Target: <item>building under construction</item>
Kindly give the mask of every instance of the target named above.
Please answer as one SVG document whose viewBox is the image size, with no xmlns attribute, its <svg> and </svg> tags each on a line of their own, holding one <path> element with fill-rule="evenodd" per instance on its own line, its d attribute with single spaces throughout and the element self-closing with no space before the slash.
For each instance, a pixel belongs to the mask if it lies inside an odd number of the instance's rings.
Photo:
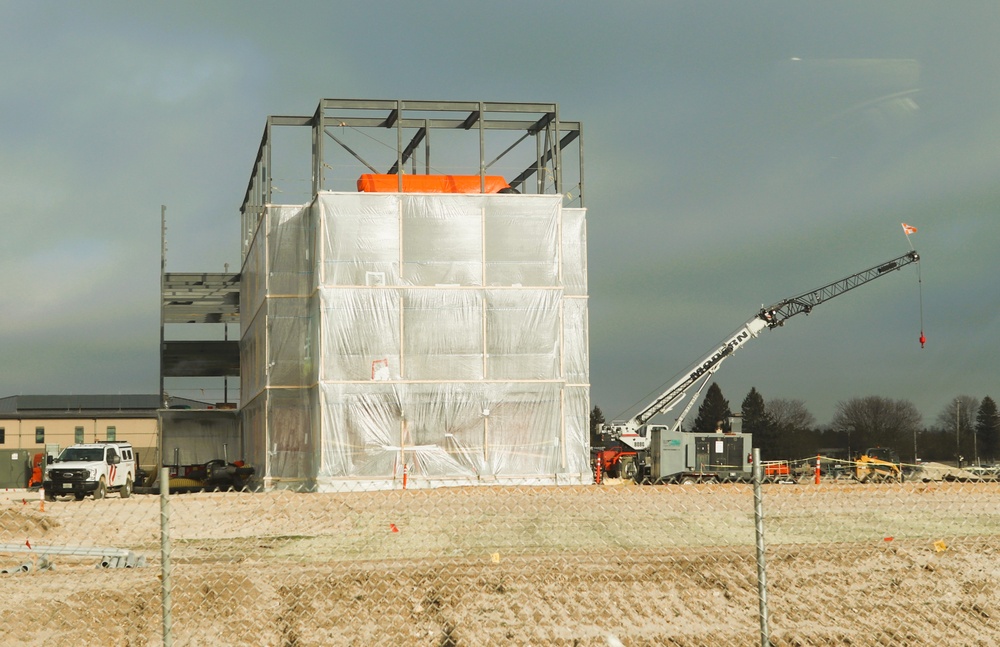
<svg viewBox="0 0 1000 647">
<path fill-rule="evenodd" d="M 240 392 L 239 429 L 222 431 L 268 487 L 308 488 L 321 491 L 502 483 L 567 484 L 592 482 L 589 459 L 589 381 L 586 240 L 581 123 L 561 120 L 557 104 L 324 99 L 310 117 L 269 116 L 241 209 L 242 265 L 239 275 L 204 275 L 204 281 L 239 287 L 239 339 L 187 347 L 164 340 L 161 374 L 192 373 L 191 356 L 206 363 L 205 375 L 231 374 L 237 351 Z M 180 303 L 179 322 L 187 311 L 218 323 L 234 313 L 221 306 L 205 313 L 176 289 L 178 275 L 164 274 L 164 304 Z M 168 463 L 170 418 L 180 414 L 165 412 L 162 454 Z"/>
</svg>

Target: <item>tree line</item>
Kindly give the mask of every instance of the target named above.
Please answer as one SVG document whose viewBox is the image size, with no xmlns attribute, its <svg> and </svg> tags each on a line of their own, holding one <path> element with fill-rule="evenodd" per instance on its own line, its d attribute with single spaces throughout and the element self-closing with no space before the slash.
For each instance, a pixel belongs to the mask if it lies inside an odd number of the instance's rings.
<svg viewBox="0 0 1000 647">
<path fill-rule="evenodd" d="M 753 446 L 760 449 L 762 460 L 798 459 L 834 452 L 854 458 L 870 447 L 894 448 L 904 462 L 928 461 L 988 464 L 1000 462 L 1000 415 L 995 401 L 989 395 L 981 399 L 965 395 L 956 396 L 939 414 L 933 426 L 925 426 L 915 406 L 907 400 L 895 400 L 878 396 L 858 397 L 836 403 L 835 414 L 828 428 L 820 428 L 802 400 L 775 398 L 767 401 L 753 386 L 742 402 L 738 413 L 742 414 L 742 432 L 753 434 Z M 710 433 L 719 430 L 730 431 L 729 420 L 734 412 L 717 383 L 713 382 L 708 389 L 694 421 L 685 431 Z M 603 413 L 596 405 L 591 412 L 591 445 L 601 444 L 600 427 L 605 422 Z"/>
</svg>

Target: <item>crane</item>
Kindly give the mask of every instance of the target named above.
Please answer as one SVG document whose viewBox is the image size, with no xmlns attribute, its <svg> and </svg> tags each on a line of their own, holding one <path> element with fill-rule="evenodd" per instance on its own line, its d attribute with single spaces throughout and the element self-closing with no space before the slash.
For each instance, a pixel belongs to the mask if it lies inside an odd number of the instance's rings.
<svg viewBox="0 0 1000 647">
<path fill-rule="evenodd" d="M 635 467 L 628 464 L 632 461 L 623 461 L 624 476 L 631 477 L 641 472 L 651 440 L 651 434 L 647 433 L 647 425 L 652 418 L 670 411 L 697 385 L 702 384 L 672 429 L 677 432 L 685 415 L 708 380 L 732 354 L 766 329 L 782 327 L 788 319 L 803 313 L 808 315 L 816 306 L 921 259 L 915 250 L 805 293 L 789 297 L 761 309 L 727 338 L 721 346 L 716 347 L 693 364 L 691 371 L 681 377 L 630 419 L 623 421 L 614 421 L 603 426 L 602 432 L 621 444 L 618 450 L 602 450 L 600 455 L 606 469 L 614 472 L 621 457 L 634 457 Z"/>
</svg>

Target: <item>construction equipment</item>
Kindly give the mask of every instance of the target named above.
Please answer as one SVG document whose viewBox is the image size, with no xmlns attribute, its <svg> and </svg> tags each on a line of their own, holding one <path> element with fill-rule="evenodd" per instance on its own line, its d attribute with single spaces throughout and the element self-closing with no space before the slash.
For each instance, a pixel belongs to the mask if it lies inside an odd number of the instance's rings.
<svg viewBox="0 0 1000 647">
<path fill-rule="evenodd" d="M 616 442 L 607 447 L 593 447 L 593 456 L 598 468 L 598 473 L 611 478 L 620 478 L 633 479 L 636 474 L 636 470 L 638 453 L 635 449 L 620 442 Z"/>
<path fill-rule="evenodd" d="M 681 469 L 672 473 L 674 461 L 660 461 L 658 473 L 651 474 L 650 451 L 663 453 L 664 448 L 651 448 L 654 428 L 659 430 L 657 436 L 660 442 L 677 442 L 678 438 L 670 432 L 679 432 L 684 418 L 711 377 L 736 350 L 765 330 L 783 326 L 786 320 L 800 313 L 809 314 L 815 306 L 919 260 L 917 251 L 911 251 L 906 254 L 808 292 L 784 299 L 760 310 L 736 331 L 720 346 L 715 348 L 692 365 L 685 374 L 632 418 L 625 421 L 614 421 L 602 427 L 602 434 L 611 437 L 610 446 L 596 448 L 594 457 L 603 460 L 602 468 L 610 474 L 616 472 L 624 476 L 631 474 L 636 481 L 672 481 L 683 480 L 687 474 L 704 480 L 707 476 L 695 468 L 693 452 L 689 452 Z M 649 424 L 653 417 L 668 413 L 690 393 L 694 394 L 672 426 Z M 747 468 L 745 463 L 740 471 Z"/>
<path fill-rule="evenodd" d="M 761 461 L 762 476 L 765 482 L 793 482 L 797 480 L 792 473 L 790 463 L 786 460 L 772 460 L 768 461 Z"/>
<path fill-rule="evenodd" d="M 752 434 L 722 432 L 706 433 L 691 433 L 669 428 L 663 425 L 650 425 L 651 447 L 649 465 L 645 467 L 643 478 L 653 482 L 675 482 L 684 484 L 707 483 L 750 480 L 752 474 Z"/>
<path fill-rule="evenodd" d="M 40 487 L 42 485 L 43 481 L 45 466 L 47 461 L 47 455 L 44 453 L 35 453 L 32 460 L 31 475 L 29 479 L 27 487 L 30 488 Z"/>
<path fill-rule="evenodd" d="M 183 466 L 170 476 L 169 483 L 170 492 L 221 491 L 239 491 L 247 488 L 255 472 L 254 467 L 245 465 L 241 460 L 230 464 L 222 459 L 215 459 L 204 464 Z"/>
<path fill-rule="evenodd" d="M 854 477 L 862 483 L 901 482 L 902 478 L 901 464 L 897 452 L 889 448 L 875 447 L 866 450 L 854 463 Z"/>
</svg>

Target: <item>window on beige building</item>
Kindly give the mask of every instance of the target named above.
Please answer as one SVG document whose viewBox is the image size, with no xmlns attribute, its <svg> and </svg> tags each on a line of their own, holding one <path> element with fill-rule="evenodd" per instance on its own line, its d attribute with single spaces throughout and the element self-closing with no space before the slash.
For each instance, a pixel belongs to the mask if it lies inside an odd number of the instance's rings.
<svg viewBox="0 0 1000 647">
<path fill-rule="evenodd" d="M 106 430 L 106 440 L 111 441 L 116 441 L 116 426 L 108 426 Z"/>
<path fill-rule="evenodd" d="M 0 428 L 0 444 L 5 444 L 5 429 L 1 427 Z"/>
<path fill-rule="evenodd" d="M 36 444 L 43 444 L 45 441 L 45 431 L 44 427 L 35 427 L 35 440 Z"/>
<path fill-rule="evenodd" d="M 84 431 L 84 427 L 80 426 L 76 426 L 74 432 L 74 443 L 79 444 L 84 443 L 85 441 Z"/>
</svg>

